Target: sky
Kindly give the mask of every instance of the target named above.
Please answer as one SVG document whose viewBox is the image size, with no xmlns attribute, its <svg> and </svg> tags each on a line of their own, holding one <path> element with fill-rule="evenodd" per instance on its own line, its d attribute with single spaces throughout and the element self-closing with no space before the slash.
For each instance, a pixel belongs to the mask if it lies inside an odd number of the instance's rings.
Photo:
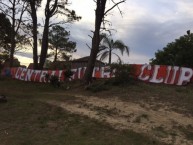
<svg viewBox="0 0 193 145">
<path fill-rule="evenodd" d="M 126 0 L 126 3 L 119 4 L 119 7 L 123 13 L 121 16 L 117 8 L 114 8 L 106 18 L 110 21 L 112 25 L 111 28 L 117 31 L 112 31 L 112 38 L 115 40 L 122 40 L 130 49 L 130 54 L 128 57 L 126 54 L 121 57 L 124 63 L 136 64 L 140 64 L 149 63 L 149 59 L 154 58 L 154 55 L 157 50 L 161 50 L 169 43 L 174 41 L 181 36 L 186 34 L 187 29 L 193 32 L 193 0 L 144 0 L 146 1 L 138 0 Z M 90 51 L 86 44 L 91 45 L 91 39 L 88 35 L 92 36 L 92 31 L 94 30 L 95 16 L 95 4 L 93 0 L 84 0 L 79 1 L 71 0 L 72 5 L 68 7 L 71 9 L 74 9 L 78 15 L 82 17 L 81 20 L 70 25 L 65 25 L 64 27 L 71 32 L 70 40 L 77 42 L 77 52 L 73 55 L 75 59 L 76 58 L 82 57 L 90 55 Z M 32 60 L 28 58 L 27 61 L 26 56 L 30 57 L 33 56 L 29 53 L 26 55 L 17 55 L 23 63 L 27 63 Z M 43 16 L 43 11 L 40 11 L 38 15 L 40 20 Z M 112 5 L 109 0 L 107 3 L 107 9 L 111 7 Z M 113 59 L 115 61 L 118 59 L 114 56 Z M 114 0 L 115 2 L 120 1 L 118 0 Z M 118 52 L 117 53 L 121 55 L 122 55 Z"/>
</svg>

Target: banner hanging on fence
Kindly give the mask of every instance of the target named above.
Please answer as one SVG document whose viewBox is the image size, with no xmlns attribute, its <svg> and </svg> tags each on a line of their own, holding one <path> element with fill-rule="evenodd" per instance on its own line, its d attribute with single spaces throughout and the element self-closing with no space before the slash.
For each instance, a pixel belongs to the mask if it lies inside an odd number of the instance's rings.
<svg viewBox="0 0 193 145">
<path fill-rule="evenodd" d="M 190 82 L 193 82 L 193 69 L 184 67 L 173 66 L 155 65 L 150 65 L 147 64 L 143 65 L 132 65 L 133 71 L 131 74 L 136 78 L 143 81 L 147 82 L 156 83 L 161 83 L 177 85 L 184 85 Z M 46 74 L 58 76 L 60 81 L 64 81 L 65 79 L 64 74 L 65 70 L 38 70 L 28 69 L 20 67 L 16 67 L 18 68 L 11 68 L 10 71 L 12 77 L 19 80 L 37 82 L 47 82 L 46 78 Z M 93 71 L 93 75 L 92 76 L 96 78 L 109 78 L 114 77 L 114 73 L 110 71 L 110 67 L 108 66 L 106 67 L 95 67 Z M 72 69 L 73 74 L 72 79 L 82 79 L 84 75 L 84 73 L 86 69 L 85 67 L 82 68 Z M 4 69 L 2 73 L 4 74 L 6 73 L 7 75 L 7 69 L 8 68 Z"/>
</svg>

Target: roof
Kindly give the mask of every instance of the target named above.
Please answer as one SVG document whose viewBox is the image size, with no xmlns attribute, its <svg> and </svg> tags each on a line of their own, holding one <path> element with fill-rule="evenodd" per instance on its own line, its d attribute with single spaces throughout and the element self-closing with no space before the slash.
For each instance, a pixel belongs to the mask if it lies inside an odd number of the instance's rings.
<svg viewBox="0 0 193 145">
<path fill-rule="evenodd" d="M 71 62 L 88 62 L 90 56 L 85 56 L 87 57 L 84 57 L 77 59 L 72 60 Z M 96 60 L 96 61 L 101 63 L 104 64 L 102 61 L 98 60 Z"/>
</svg>

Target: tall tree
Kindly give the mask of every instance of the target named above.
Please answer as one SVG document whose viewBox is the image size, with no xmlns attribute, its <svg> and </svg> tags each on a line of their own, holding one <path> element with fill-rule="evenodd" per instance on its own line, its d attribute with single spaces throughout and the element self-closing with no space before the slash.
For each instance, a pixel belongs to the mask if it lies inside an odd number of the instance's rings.
<svg viewBox="0 0 193 145">
<path fill-rule="evenodd" d="M 34 69 L 38 69 L 38 42 L 37 37 L 38 33 L 37 29 L 38 29 L 37 12 L 38 7 L 42 6 L 41 5 L 42 0 L 28 0 L 29 5 L 28 10 L 29 13 L 32 19 L 32 29 L 33 45 L 33 60 L 34 66 L 33 64 Z"/>
<path fill-rule="evenodd" d="M 1 13 L 0 14 L 0 51 L 1 53 L 5 52 L 8 53 L 11 47 L 11 38 L 10 40 L 11 36 L 11 24 L 9 20 L 6 16 L 5 14 Z"/>
<path fill-rule="evenodd" d="M 54 26 L 53 26 L 51 30 L 49 32 L 49 48 L 54 51 L 50 54 L 54 55 L 54 62 L 56 62 L 60 57 L 60 59 L 69 60 L 70 56 L 70 54 L 76 51 L 75 46 L 76 48 L 76 43 L 71 41 L 69 41 L 70 32 L 67 31 L 62 27 L 58 25 Z"/>
<path fill-rule="evenodd" d="M 33 64 L 34 69 L 38 69 L 38 42 L 37 38 L 38 32 L 38 27 L 37 12 L 38 7 L 42 6 L 41 5 L 42 0 L 28 0 L 28 5 L 29 3 L 28 9 L 28 13 L 30 14 L 32 21 L 32 27 L 31 25 L 32 29 L 33 45 L 33 62 L 34 66 Z"/>
<path fill-rule="evenodd" d="M 95 19 L 95 29 L 93 33 L 94 33 L 92 39 L 92 46 L 89 59 L 87 66 L 87 68 L 85 72 L 84 79 L 86 84 L 90 83 L 92 79 L 92 75 L 94 67 L 95 62 L 97 57 L 97 55 L 99 51 L 100 35 L 100 31 L 102 22 L 104 22 L 104 19 L 105 17 L 110 11 L 121 3 L 125 2 L 127 0 L 123 0 L 116 3 L 114 0 L 111 0 L 111 1 L 113 4 L 113 6 L 107 10 L 106 9 L 106 4 L 107 0 L 96 0 L 93 2 L 96 2 Z"/>
<path fill-rule="evenodd" d="M 10 0 L 6 1 L 4 0 L 0 0 L 0 11 L 10 18 L 11 20 L 11 39 L 10 62 L 10 66 L 11 68 L 13 64 L 13 60 L 16 46 L 17 42 L 16 38 L 17 36 L 20 41 L 25 38 L 25 35 L 19 35 L 19 31 L 22 21 L 23 15 L 27 8 L 27 0 L 22 1 L 20 0 Z M 28 40 L 24 41 L 27 42 L 27 41 Z"/>
<path fill-rule="evenodd" d="M 193 68 L 193 33 L 190 33 L 190 31 L 187 31 L 187 35 L 182 36 L 174 41 L 175 42 L 168 43 L 166 47 L 163 48 L 163 50 L 158 50 L 155 54 L 155 58 L 151 59 L 151 64 L 166 65 L 173 65 L 185 67 L 189 67 Z"/>
<path fill-rule="evenodd" d="M 66 7 L 69 5 L 68 0 L 47 0 L 45 8 L 45 18 L 43 34 L 42 39 L 41 52 L 40 57 L 40 61 L 39 68 L 42 69 L 46 59 L 48 48 L 48 39 L 49 27 L 53 26 L 54 24 L 72 22 L 80 19 L 82 17 L 78 17 L 75 12 L 74 10 L 70 10 Z M 54 16 L 58 15 L 59 14 L 63 14 L 61 15 L 66 16 L 66 20 L 58 22 L 59 23 L 50 23 L 50 19 Z"/>
<path fill-rule="evenodd" d="M 110 65 L 112 60 L 112 54 L 116 55 L 118 58 L 120 62 L 121 60 L 121 59 L 119 55 L 113 52 L 113 50 L 119 50 L 121 52 L 122 56 L 124 52 L 128 53 L 126 54 L 129 55 L 129 47 L 124 44 L 121 40 L 116 40 L 115 42 L 112 38 L 108 37 L 104 37 L 100 43 L 99 48 L 99 55 L 97 56 L 100 56 L 100 60 L 103 60 L 107 58 L 108 56 L 109 58 L 108 64 Z"/>
</svg>

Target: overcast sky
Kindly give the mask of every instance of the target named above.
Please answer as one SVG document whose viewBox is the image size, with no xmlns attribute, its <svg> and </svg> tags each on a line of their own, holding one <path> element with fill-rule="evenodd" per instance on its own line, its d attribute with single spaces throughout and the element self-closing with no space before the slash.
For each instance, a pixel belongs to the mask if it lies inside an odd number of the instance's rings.
<svg viewBox="0 0 193 145">
<path fill-rule="evenodd" d="M 163 49 L 168 43 L 173 41 L 186 33 L 187 30 L 193 30 L 193 0 L 132 0 L 128 0 L 124 3 L 120 4 L 120 8 L 124 14 L 121 16 L 117 8 L 114 9 L 107 18 L 109 20 L 112 22 L 112 28 L 117 31 L 113 31 L 113 38 L 122 40 L 126 45 L 130 47 L 130 55 L 129 57 L 125 55 L 122 58 L 125 63 L 131 63 L 140 64 L 149 63 L 149 59 L 153 58 L 155 53 L 159 49 Z M 91 30 L 93 30 L 94 26 L 95 15 L 94 11 L 95 7 L 95 3 L 91 0 L 71 0 L 72 4 L 69 8 L 75 10 L 78 15 L 82 16 L 81 20 L 71 25 L 66 26 L 71 33 L 71 40 L 77 42 L 77 51 L 75 55 L 77 57 L 89 56 L 90 52 L 86 44 L 91 44 L 91 38 L 87 35 L 92 35 Z M 107 8 L 110 7 L 111 3 L 107 1 Z M 42 13 L 37 16 L 44 15 Z M 116 60 L 116 57 L 113 59 Z"/>
</svg>

